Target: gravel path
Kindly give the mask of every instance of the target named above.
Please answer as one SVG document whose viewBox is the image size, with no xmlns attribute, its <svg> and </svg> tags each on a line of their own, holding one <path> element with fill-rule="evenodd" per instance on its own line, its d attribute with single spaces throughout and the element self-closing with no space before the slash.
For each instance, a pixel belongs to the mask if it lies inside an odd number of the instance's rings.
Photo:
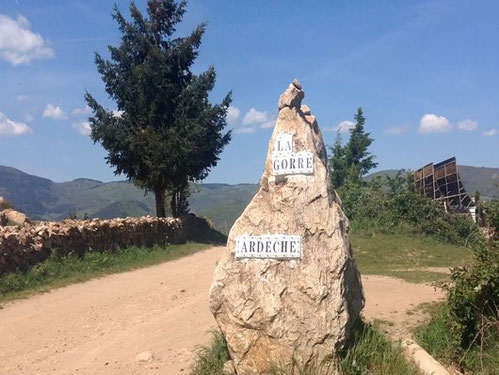
<svg viewBox="0 0 499 375">
<path fill-rule="evenodd" d="M 195 355 L 194 350 L 197 345 L 210 343 L 210 336 L 208 331 L 215 328 L 215 322 L 208 308 L 208 293 L 215 265 L 224 248 L 216 247 L 184 258 L 143 269 L 108 276 L 69 286 L 23 300 L 8 303 L 0 312 L 0 375 L 55 374 L 104 374 L 108 375 L 169 374 L 186 374 Z M 441 293 L 426 285 L 409 283 L 400 280 L 382 276 L 364 276 L 363 280 L 367 302 L 364 313 L 367 319 L 379 319 L 394 323 L 389 329 L 395 336 L 404 334 L 407 327 L 421 319 L 420 314 L 407 313 L 423 302 L 430 302 L 441 298 Z M 154 353 L 153 362 L 137 362 L 136 355 L 148 351 Z"/>
</svg>

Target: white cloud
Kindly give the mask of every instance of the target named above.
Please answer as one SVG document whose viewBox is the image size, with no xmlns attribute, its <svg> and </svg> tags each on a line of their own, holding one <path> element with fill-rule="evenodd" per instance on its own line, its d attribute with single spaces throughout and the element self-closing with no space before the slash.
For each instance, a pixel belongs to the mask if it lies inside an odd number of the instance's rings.
<svg viewBox="0 0 499 375">
<path fill-rule="evenodd" d="M 33 116 L 29 113 L 25 113 L 24 118 L 25 121 L 28 122 L 32 122 L 34 120 Z"/>
<path fill-rule="evenodd" d="M 91 112 L 91 108 L 88 105 L 83 108 L 77 108 L 73 109 L 72 114 L 73 116 L 84 115 L 89 114 Z"/>
<path fill-rule="evenodd" d="M 397 126 L 391 127 L 385 130 L 385 133 L 389 135 L 400 135 L 408 131 L 409 127 L 408 125 L 400 125 L 402 126 Z"/>
<path fill-rule="evenodd" d="M 91 129 L 90 122 L 86 121 L 82 121 L 78 122 L 73 122 L 73 128 L 74 128 L 82 135 L 89 136 L 91 133 Z"/>
<path fill-rule="evenodd" d="M 27 95 L 21 94 L 17 96 L 17 100 L 21 102 L 23 102 L 29 100 L 29 96 Z"/>
<path fill-rule="evenodd" d="M 233 131 L 237 133 L 247 134 L 256 132 L 258 127 L 266 129 L 274 126 L 276 119 L 274 116 L 269 115 L 269 113 L 265 111 L 259 111 L 254 108 L 250 108 L 245 114 L 241 122 L 238 125 L 236 119 L 240 117 L 240 109 L 233 107 L 229 107 L 228 117 L 228 123 L 236 126 Z"/>
<path fill-rule="evenodd" d="M 41 35 L 33 32 L 29 29 L 29 22 L 25 17 L 20 16 L 15 20 L 5 15 L 0 14 L 0 57 L 8 61 L 13 65 L 28 64 L 31 60 L 38 59 L 49 58 L 54 56 L 54 50 L 47 46 Z"/>
<path fill-rule="evenodd" d="M 338 126 L 332 128 L 331 130 L 337 132 L 343 133 L 347 132 L 355 127 L 355 125 L 352 121 L 346 120 L 341 122 L 337 125 Z"/>
<path fill-rule="evenodd" d="M 449 132 L 452 128 L 452 127 L 448 119 L 443 116 L 438 116 L 434 114 L 425 114 L 420 121 L 419 132 L 423 134 L 436 133 L 442 133 Z"/>
<path fill-rule="evenodd" d="M 493 128 L 495 129 L 491 129 L 483 132 L 482 134 L 485 136 L 493 136 L 499 133 L 497 129 Z"/>
<path fill-rule="evenodd" d="M 458 123 L 458 127 L 460 130 L 469 131 L 473 131 L 477 129 L 478 127 L 478 123 L 475 121 L 468 119 L 464 119 L 466 120 L 461 121 Z"/>
<path fill-rule="evenodd" d="M 237 107 L 229 106 L 227 112 L 227 117 L 226 115 L 227 122 L 228 124 L 233 125 L 235 124 L 239 117 L 241 112 Z"/>
<path fill-rule="evenodd" d="M 250 134 L 255 132 L 256 130 L 256 128 L 254 127 L 248 126 L 250 127 L 245 126 L 245 127 L 236 128 L 233 130 L 237 133 L 246 134 Z"/>
<path fill-rule="evenodd" d="M 32 132 L 32 129 L 27 126 L 26 124 L 18 122 L 13 121 L 9 119 L 0 111 L 0 136 L 15 136 L 24 135 Z"/>
<path fill-rule="evenodd" d="M 251 108 L 245 115 L 242 121 L 243 125 L 255 125 L 264 123 L 269 122 L 270 118 L 267 112 L 261 111 L 256 110 L 255 108 Z"/>
<path fill-rule="evenodd" d="M 275 117 L 274 119 L 269 119 L 271 120 L 265 122 L 260 126 L 265 129 L 272 128 L 273 128 L 276 122 L 276 121 Z"/>
<path fill-rule="evenodd" d="M 66 118 L 66 115 L 62 109 L 58 106 L 54 106 L 51 104 L 47 104 L 42 116 L 50 118 L 56 120 L 61 120 Z"/>
</svg>

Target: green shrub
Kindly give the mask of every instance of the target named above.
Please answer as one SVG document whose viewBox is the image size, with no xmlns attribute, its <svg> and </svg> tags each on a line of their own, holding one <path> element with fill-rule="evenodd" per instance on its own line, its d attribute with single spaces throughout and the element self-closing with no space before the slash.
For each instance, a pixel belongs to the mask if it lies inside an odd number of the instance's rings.
<svg viewBox="0 0 499 375">
<path fill-rule="evenodd" d="M 8 209 L 12 209 L 14 208 L 12 204 L 8 201 L 4 199 L 2 200 L 0 200 L 0 211 Z"/>
<path fill-rule="evenodd" d="M 197 353 L 197 359 L 191 373 L 193 375 L 223 375 L 223 367 L 225 362 L 229 360 L 229 354 L 226 341 L 222 334 L 216 330 L 212 332 L 213 337 L 211 346 L 207 347 L 203 346 L 198 348 Z"/>
<path fill-rule="evenodd" d="M 460 340 L 451 329 L 451 321 L 450 312 L 448 306 L 444 303 L 437 308 L 428 324 L 417 329 L 415 333 L 415 338 L 418 343 L 427 350 L 430 354 L 448 364 L 456 361 L 462 352 L 461 344 Z"/>
<path fill-rule="evenodd" d="M 419 344 L 423 347 L 433 356 L 443 362 L 453 367 L 457 367 L 466 374 L 475 374 L 486 375 L 499 374 L 499 337 L 499 330 L 497 326 L 497 321 L 489 320 L 484 327 L 484 334 L 481 339 L 481 344 L 474 344 L 466 348 L 462 346 L 461 339 L 453 329 L 454 319 L 445 302 L 437 311 L 428 324 L 419 328 L 415 333 L 415 337 Z"/>
<path fill-rule="evenodd" d="M 488 202 L 481 202 L 481 207 L 485 221 L 485 223 L 495 229 L 496 233 L 499 233 L 499 199 L 495 199 Z"/>
<path fill-rule="evenodd" d="M 453 320 L 452 330 L 458 335 L 464 348 L 481 343 L 484 335 L 483 328 L 487 320 L 498 320 L 499 298 L 499 250 L 496 244 L 474 248 L 475 263 L 470 267 L 461 267 L 452 270 L 451 282 L 445 286 L 448 294 L 448 307 Z"/>
<path fill-rule="evenodd" d="M 397 184 L 387 192 L 383 190 L 382 185 L 378 179 L 364 186 L 348 183 L 342 186 L 338 191 L 342 201 L 343 208 L 352 225 L 360 229 L 374 228 L 381 232 L 391 232 L 393 228 L 403 226 L 411 228 L 414 233 L 433 236 L 447 242 L 472 246 L 482 242 L 483 238 L 477 225 L 465 217 L 450 214 L 445 211 L 443 205 L 423 196 L 417 192 L 412 191 L 408 187 L 402 188 Z"/>
<path fill-rule="evenodd" d="M 343 358 L 341 364 L 343 374 L 348 375 L 361 375 L 368 374 L 391 375 L 404 375 L 419 374 L 414 364 L 408 362 L 400 346 L 392 344 L 376 325 L 372 324 L 366 324 L 359 320 L 354 328 L 353 341 L 347 350 L 342 354 Z"/>
<path fill-rule="evenodd" d="M 282 364 L 278 362 L 270 365 L 269 375 L 331 375 L 340 373 L 344 375 L 414 375 L 418 374 L 415 365 L 407 361 L 400 346 L 391 343 L 376 325 L 364 323 L 359 319 L 354 326 L 353 337 L 347 348 L 337 357 L 327 358 L 320 363 L 312 361 L 304 365 L 293 359 L 290 363 Z M 192 369 L 191 375 L 222 375 L 223 364 L 229 359 L 227 344 L 222 335 L 214 331 L 211 347 L 201 347 L 198 351 L 198 357 Z"/>
<path fill-rule="evenodd" d="M 497 243 L 493 243 L 486 246 L 481 246 L 473 249 L 474 261 L 471 266 L 456 268 L 452 270 L 450 283 L 443 285 L 447 292 L 447 300 L 443 306 L 434 316 L 428 325 L 419 329 L 416 333 L 416 338 L 420 344 L 436 357 L 458 366 L 463 371 L 479 374 L 499 374 L 499 310 L 499 255 Z"/>
</svg>

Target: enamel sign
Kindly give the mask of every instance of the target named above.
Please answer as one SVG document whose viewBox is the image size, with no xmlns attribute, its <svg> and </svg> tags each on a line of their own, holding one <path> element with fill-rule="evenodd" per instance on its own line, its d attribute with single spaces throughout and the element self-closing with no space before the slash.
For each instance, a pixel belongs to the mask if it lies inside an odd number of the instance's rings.
<svg viewBox="0 0 499 375">
<path fill-rule="evenodd" d="M 302 255 L 301 241 L 301 237 L 296 235 L 288 235 L 275 234 L 271 235 L 251 236 L 240 236 L 236 238 L 236 247 L 235 255 L 237 259 L 248 258 L 259 258 L 282 259 L 301 259 Z"/>
<path fill-rule="evenodd" d="M 272 156 L 272 166 L 273 174 L 277 176 L 282 175 L 307 174 L 313 174 L 313 153 L 305 151 L 298 152 L 294 152 L 294 143 L 292 134 L 282 133 L 276 137 L 274 144 L 274 150 Z"/>
</svg>

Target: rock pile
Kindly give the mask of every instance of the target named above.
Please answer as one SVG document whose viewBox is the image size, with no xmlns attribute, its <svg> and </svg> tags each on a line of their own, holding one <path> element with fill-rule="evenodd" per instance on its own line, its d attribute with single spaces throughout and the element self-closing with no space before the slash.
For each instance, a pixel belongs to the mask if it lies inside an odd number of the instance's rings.
<svg viewBox="0 0 499 375">
<path fill-rule="evenodd" d="M 91 220 L 66 220 L 62 222 L 41 222 L 35 225 L 25 226 L 14 226 L 0 227 L 0 274 L 25 269 L 44 260 L 56 251 L 61 255 L 72 253 L 81 254 L 88 251 L 112 251 L 117 248 L 122 248 L 130 246 L 142 246 L 163 245 L 171 243 L 182 243 L 197 236 L 199 231 L 205 230 L 208 225 L 205 220 L 190 215 L 182 219 L 147 217 L 104 220 L 95 219 Z"/>
<path fill-rule="evenodd" d="M 217 266 L 210 294 L 210 308 L 228 344 L 230 355 L 237 374 L 264 374 L 272 361 L 282 363 L 294 359 L 302 363 L 321 360 L 335 352 L 349 337 L 350 329 L 364 305 L 362 286 L 348 237 L 348 221 L 341 209 L 339 198 L 329 186 L 329 175 L 326 152 L 319 127 L 309 108 L 300 104 L 304 94 L 296 79 L 279 98 L 279 113 L 269 147 L 260 189 L 231 229 L 226 250 Z"/>
</svg>

